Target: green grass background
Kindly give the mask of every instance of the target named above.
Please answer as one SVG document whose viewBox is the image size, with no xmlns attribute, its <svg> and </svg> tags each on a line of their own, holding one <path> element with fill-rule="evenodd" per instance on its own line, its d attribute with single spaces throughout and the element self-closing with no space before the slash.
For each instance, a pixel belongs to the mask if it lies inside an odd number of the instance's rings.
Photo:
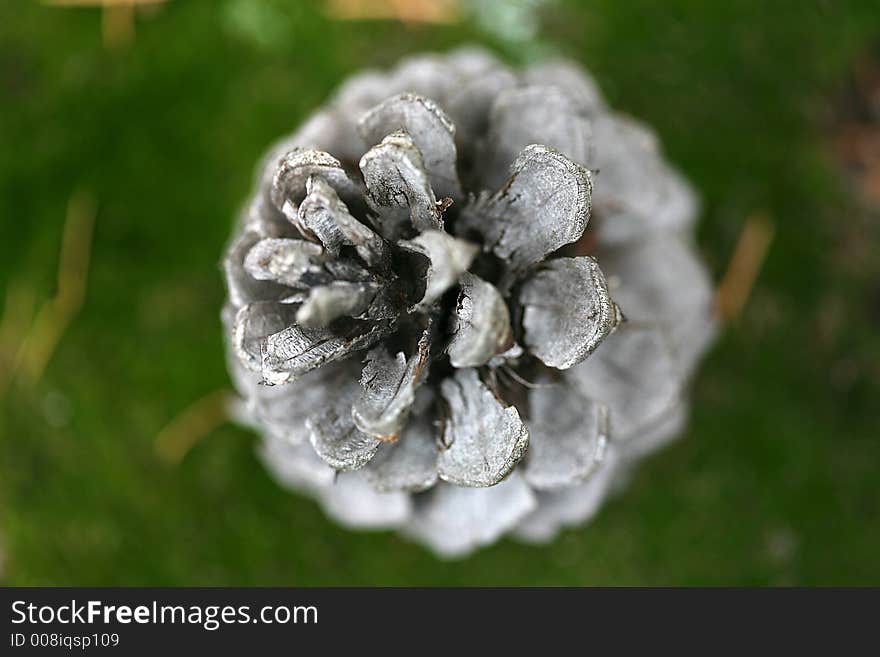
<svg viewBox="0 0 880 657">
<path fill-rule="evenodd" d="M 0 6 L 0 282 L 25 281 L 47 299 L 52 293 L 66 203 L 75 189 L 89 189 L 99 203 L 87 299 L 36 389 L 15 388 L 0 403 L 0 530 L 6 583 L 46 585 L 423 585 L 880 584 L 880 413 L 880 283 L 878 215 L 854 199 L 831 154 L 835 107 L 855 61 L 880 42 L 880 11 L 874 2 L 702 2 L 697 0 L 560 2 L 544 15 L 539 45 L 507 42 L 475 24 L 405 28 L 394 22 L 334 22 L 312 3 L 274 0 L 172 1 L 152 18 L 139 20 L 134 46 L 115 53 L 102 47 L 97 11 L 49 8 L 26 0 L 4 0 Z M 218 316 L 225 292 L 217 265 L 236 210 L 248 192 L 255 161 L 271 140 L 295 127 L 345 76 L 360 67 L 389 65 L 405 53 L 482 42 L 515 63 L 552 49 L 575 58 L 593 71 L 612 104 L 656 126 L 670 158 L 694 181 L 704 200 L 699 245 L 717 281 L 748 214 L 764 208 L 776 223 L 776 238 L 743 318 L 725 331 L 694 383 L 692 421 L 683 439 L 645 463 L 626 492 L 609 503 L 593 523 L 542 548 L 504 541 L 466 560 L 446 563 L 389 532 L 353 533 L 332 525 L 312 502 L 282 491 L 254 458 L 255 435 L 230 424 L 211 434 L 177 467 L 163 466 L 154 453 L 154 436 L 169 420 L 199 397 L 227 384 Z"/>
</svg>

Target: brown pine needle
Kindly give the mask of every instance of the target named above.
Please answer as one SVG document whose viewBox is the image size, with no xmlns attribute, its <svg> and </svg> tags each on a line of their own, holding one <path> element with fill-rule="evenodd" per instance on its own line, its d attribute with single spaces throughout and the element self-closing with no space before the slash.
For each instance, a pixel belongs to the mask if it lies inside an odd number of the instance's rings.
<svg viewBox="0 0 880 657">
<path fill-rule="evenodd" d="M 134 6 L 130 4 L 106 5 L 102 12 L 102 38 L 106 48 L 119 49 L 128 46 L 134 41 L 135 33 Z"/>
<path fill-rule="evenodd" d="M 740 315 L 750 295 L 773 238 L 775 230 L 773 223 L 765 212 L 756 212 L 749 217 L 741 233 L 728 267 L 716 292 L 716 309 L 722 319 L 728 322 L 736 320 Z"/>
<path fill-rule="evenodd" d="M 92 238 L 96 209 L 94 201 L 89 194 L 81 191 L 74 194 L 69 201 L 59 260 L 57 290 L 55 297 L 41 306 L 31 329 L 22 342 L 13 369 L 27 385 L 33 386 L 38 383 L 67 328 L 82 306 L 85 297 Z"/>
<path fill-rule="evenodd" d="M 134 12 L 135 8 L 148 6 L 153 7 L 163 4 L 168 0 L 42 0 L 44 4 L 51 7 L 72 8 L 102 8 L 102 36 L 104 45 L 109 49 L 117 49 L 129 45 L 133 42 L 135 34 L 135 19 Z"/>
<path fill-rule="evenodd" d="M 164 463 L 171 465 L 179 464 L 195 444 L 224 424 L 230 419 L 229 406 L 233 398 L 233 393 L 228 389 L 221 389 L 208 394 L 196 401 L 179 414 L 160 431 L 155 440 L 155 449 L 158 456 Z"/>
<path fill-rule="evenodd" d="M 333 18 L 341 20 L 397 20 L 407 24 L 420 23 L 448 24 L 458 22 L 461 13 L 459 0 L 328 0 L 327 13 Z"/>
<path fill-rule="evenodd" d="M 34 289 L 29 285 L 19 282 L 10 284 L 7 290 L 2 318 L 0 318 L 0 398 L 4 397 L 14 375 L 16 358 L 25 334 L 33 319 L 36 296 Z"/>
</svg>

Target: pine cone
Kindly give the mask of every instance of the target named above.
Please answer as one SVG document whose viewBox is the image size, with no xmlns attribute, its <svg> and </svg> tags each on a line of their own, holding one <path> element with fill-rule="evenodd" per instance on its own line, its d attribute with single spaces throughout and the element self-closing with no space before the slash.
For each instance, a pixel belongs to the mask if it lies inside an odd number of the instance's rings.
<svg viewBox="0 0 880 657">
<path fill-rule="evenodd" d="M 388 73 L 370 71 L 353 77 L 293 135 L 271 149 L 224 261 L 230 299 L 224 312 L 233 375 L 242 399 L 239 416 L 263 434 L 262 456 L 281 483 L 318 498 L 328 514 L 351 527 L 396 527 L 445 555 L 461 555 L 510 531 L 529 540 L 549 540 L 561 527 L 586 521 L 634 460 L 678 433 L 686 417 L 684 386 L 713 334 L 710 284 L 689 240 L 698 207 L 689 185 L 664 162 L 651 131 L 607 109 L 594 83 L 571 63 L 553 63 L 514 73 L 485 52 L 468 49 L 445 55 L 410 58 Z"/>
</svg>

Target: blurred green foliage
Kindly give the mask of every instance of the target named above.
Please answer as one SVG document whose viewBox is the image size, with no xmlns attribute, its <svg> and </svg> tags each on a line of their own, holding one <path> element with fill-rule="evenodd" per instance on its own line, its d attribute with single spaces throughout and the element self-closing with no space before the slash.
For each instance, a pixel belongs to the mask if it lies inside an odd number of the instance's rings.
<svg viewBox="0 0 880 657">
<path fill-rule="evenodd" d="M 700 2 L 695 0 L 559 2 L 543 15 L 540 50 L 507 41 L 475 24 L 401 27 L 397 22 L 331 21 L 316 4 L 275 0 L 173 1 L 152 16 L 139 18 L 135 43 L 120 52 L 102 47 L 98 11 L 54 8 L 23 0 L 5 0 L 0 7 L 0 281 L 30 284 L 41 298 L 51 297 L 67 201 L 77 189 L 89 190 L 99 203 L 87 299 L 36 389 L 14 388 L 0 404 L 0 532 L 7 584 L 179 585 L 756 584 L 880 584 L 880 426 L 880 301 L 877 216 L 851 197 L 831 154 L 836 102 L 856 59 L 880 41 L 880 13 L 875 2 Z M 483 42 L 513 62 L 551 50 L 576 58 L 593 71 L 612 104 L 656 127 L 671 159 L 695 182 L 705 202 L 699 242 L 716 278 L 720 277 L 747 215 L 763 208 L 776 223 L 776 238 L 744 317 L 726 330 L 694 385 L 692 422 L 684 438 L 642 466 L 628 490 L 610 502 L 591 525 L 542 548 L 505 541 L 465 561 L 445 563 L 390 533 L 351 533 L 328 522 L 314 503 L 279 490 L 254 457 L 255 436 L 228 424 L 197 445 L 178 468 L 165 466 L 155 457 L 154 438 L 168 421 L 197 398 L 227 384 L 218 317 L 224 294 L 218 263 L 235 212 L 249 190 L 254 163 L 269 142 L 296 126 L 347 75 L 360 67 L 388 65 L 406 53 Z"/>
</svg>

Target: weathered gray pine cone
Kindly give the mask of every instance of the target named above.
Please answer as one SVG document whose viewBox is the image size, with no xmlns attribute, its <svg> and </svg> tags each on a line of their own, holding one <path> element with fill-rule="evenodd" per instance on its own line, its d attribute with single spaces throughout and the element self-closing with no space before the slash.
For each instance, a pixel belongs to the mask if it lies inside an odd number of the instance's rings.
<svg viewBox="0 0 880 657">
<path fill-rule="evenodd" d="M 445 555 L 461 555 L 510 531 L 527 540 L 550 540 L 562 527 L 587 521 L 634 460 L 678 433 L 686 415 L 685 384 L 713 334 L 710 284 L 689 240 L 698 207 L 689 185 L 665 163 L 651 131 L 607 109 L 593 81 L 571 63 L 540 65 L 516 74 L 483 51 L 468 49 L 407 59 L 390 72 L 369 71 L 354 76 L 292 136 L 273 146 L 260 171 L 256 190 L 242 216 L 224 262 L 230 299 L 224 312 L 233 376 L 242 397 L 240 417 L 262 433 L 262 457 L 281 483 L 315 497 L 330 516 L 350 527 L 395 527 Z"/>
</svg>

